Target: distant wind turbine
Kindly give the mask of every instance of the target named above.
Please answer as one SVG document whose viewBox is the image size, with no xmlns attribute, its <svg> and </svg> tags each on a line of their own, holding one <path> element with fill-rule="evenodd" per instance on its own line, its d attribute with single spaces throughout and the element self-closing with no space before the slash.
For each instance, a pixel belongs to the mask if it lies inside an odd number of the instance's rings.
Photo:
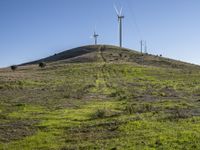
<svg viewBox="0 0 200 150">
<path fill-rule="evenodd" d="M 96 40 L 98 40 L 98 36 L 99 36 L 96 32 L 95 30 L 93 36 L 95 43 L 96 46 L 98 41 Z"/>
<path fill-rule="evenodd" d="M 98 43 L 98 38 L 99 36 L 96 32 L 96 25 L 95 28 L 93 35 L 92 34 L 91 38 L 94 38 L 94 44 L 97 45 Z"/>
<path fill-rule="evenodd" d="M 115 10 L 117 14 L 119 25 L 119 46 L 122 47 L 122 20 L 125 18 L 122 14 L 122 12 L 123 8 L 119 9 L 121 10 L 119 11 L 116 6 L 114 6 Z"/>
</svg>

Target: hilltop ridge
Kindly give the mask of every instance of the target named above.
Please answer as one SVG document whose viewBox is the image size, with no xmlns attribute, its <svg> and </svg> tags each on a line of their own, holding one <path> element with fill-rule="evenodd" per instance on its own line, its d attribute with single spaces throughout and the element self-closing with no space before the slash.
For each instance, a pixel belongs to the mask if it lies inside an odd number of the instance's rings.
<svg viewBox="0 0 200 150">
<path fill-rule="evenodd" d="M 138 51 L 125 48 L 121 48 L 116 46 L 108 45 L 86 45 L 88 46 L 84 46 L 75 48 L 68 50 L 62 52 L 45 58 L 30 62 L 22 64 L 22 65 L 26 65 L 37 64 L 40 62 L 45 62 L 50 63 L 55 62 L 60 63 L 58 62 L 67 63 L 80 63 L 97 62 L 101 62 L 103 61 L 111 63 L 123 62 L 124 63 L 135 63 L 141 65 L 153 66 L 160 67 L 181 68 L 189 68 L 191 67 L 200 68 L 198 65 L 196 65 L 184 62 L 171 59 L 153 55 L 149 54 L 142 54 Z"/>
</svg>

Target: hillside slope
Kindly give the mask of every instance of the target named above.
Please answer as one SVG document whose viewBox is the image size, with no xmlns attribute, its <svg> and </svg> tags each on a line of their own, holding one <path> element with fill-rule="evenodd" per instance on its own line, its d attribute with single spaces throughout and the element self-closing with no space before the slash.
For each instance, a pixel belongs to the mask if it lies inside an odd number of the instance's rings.
<svg viewBox="0 0 200 150">
<path fill-rule="evenodd" d="M 38 68 L 37 62 L 33 62 L 28 65 L 20 66 L 16 71 L 12 71 L 8 68 L 4 69 L 0 69 L 0 149 L 9 150 L 22 150 L 38 149 L 42 150 L 89 149 L 127 150 L 138 149 L 198 149 L 200 146 L 200 75 L 199 67 L 194 65 L 159 57 L 148 55 L 142 56 L 137 52 L 126 50 L 102 48 L 102 46 L 98 46 L 94 51 L 78 55 L 73 53 L 73 57 L 58 60 L 53 57 L 53 61 L 46 59 L 47 63 L 47 67 L 43 68 Z M 143 57 L 143 61 L 138 60 Z"/>
<path fill-rule="evenodd" d="M 200 68 L 199 66 L 175 60 L 157 56 L 148 54 L 142 54 L 134 50 L 127 49 L 109 45 L 88 45 L 90 46 L 85 46 L 72 49 L 61 52 L 62 53 L 55 54 L 52 56 L 31 62 L 23 64 L 22 65 L 38 64 L 40 62 L 58 62 L 60 61 L 68 63 L 78 63 L 99 62 L 111 62 L 109 63 L 116 62 L 123 62 L 135 63 L 143 65 L 147 65 L 160 67 L 181 68 L 185 68 L 195 67 Z"/>
</svg>

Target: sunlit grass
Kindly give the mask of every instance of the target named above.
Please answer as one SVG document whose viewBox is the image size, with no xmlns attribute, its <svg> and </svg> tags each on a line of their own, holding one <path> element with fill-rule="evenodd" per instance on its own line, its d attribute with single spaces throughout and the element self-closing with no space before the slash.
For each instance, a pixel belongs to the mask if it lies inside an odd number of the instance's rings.
<svg viewBox="0 0 200 150">
<path fill-rule="evenodd" d="M 190 73 L 181 69 L 173 69 L 144 66 L 130 64 L 100 63 L 78 64 L 63 64 L 59 66 L 49 66 L 43 69 L 36 68 L 36 66 L 29 70 L 20 71 L 25 73 L 23 75 L 17 74 L 15 77 L 11 72 L 7 72 L 8 76 L 4 75 L 5 81 L 0 79 L 1 104 L 0 105 L 0 124 L 2 128 L 0 131 L 0 149 L 8 150 L 13 149 L 19 150 L 40 149 L 48 150 L 53 149 L 130 149 L 197 149 L 200 145 L 200 114 L 199 110 L 200 106 L 199 102 L 200 96 L 199 86 L 200 80 L 199 75 L 199 71 L 195 69 Z M 13 140 L 10 134 L 5 134 L 10 130 L 18 136 Z M 23 132 L 27 132 L 33 130 L 30 135 L 24 135 Z M 32 70 L 34 77 L 28 72 Z M 12 75 L 16 78 L 10 80 Z"/>
</svg>

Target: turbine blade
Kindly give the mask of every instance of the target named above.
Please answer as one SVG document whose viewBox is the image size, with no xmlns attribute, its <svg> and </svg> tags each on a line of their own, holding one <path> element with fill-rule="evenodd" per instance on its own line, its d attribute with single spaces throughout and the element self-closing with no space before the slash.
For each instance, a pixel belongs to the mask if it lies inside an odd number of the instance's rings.
<svg viewBox="0 0 200 150">
<path fill-rule="evenodd" d="M 115 4 L 114 7 L 114 8 L 118 16 L 119 16 L 119 12 Z"/>
<path fill-rule="evenodd" d="M 120 9 L 120 15 L 119 13 L 120 17 L 122 15 L 123 7 Z"/>
</svg>

